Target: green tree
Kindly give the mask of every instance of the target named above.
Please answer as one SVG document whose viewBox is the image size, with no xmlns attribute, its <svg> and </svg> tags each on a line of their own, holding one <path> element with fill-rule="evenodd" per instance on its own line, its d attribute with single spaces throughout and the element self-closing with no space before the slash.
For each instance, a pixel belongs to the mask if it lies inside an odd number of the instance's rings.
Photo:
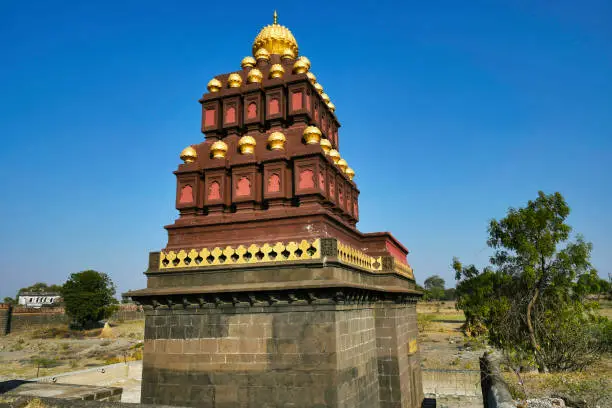
<svg viewBox="0 0 612 408">
<path fill-rule="evenodd" d="M 16 299 L 10 297 L 6 297 L 3 299 L 3 303 L 8 304 L 14 305 L 18 303 L 17 302 Z"/>
<path fill-rule="evenodd" d="M 537 199 L 529 202 L 526 207 L 517 209 L 511 208 L 504 219 L 490 221 L 488 245 L 494 250 L 491 260 L 492 267 L 485 268 L 482 272 L 472 265 L 464 267 L 457 258 L 453 260 L 453 267 L 456 271 L 458 300 L 457 307 L 465 311 L 467 323 L 482 323 L 488 330 L 490 341 L 505 349 L 513 349 L 519 354 L 531 354 L 539 369 L 545 371 L 549 365 L 552 369 L 580 369 L 580 364 L 571 364 L 559 358 L 563 351 L 572 348 L 574 344 L 580 343 L 582 348 L 571 354 L 570 358 L 576 361 L 585 356 L 584 361 L 589 361 L 588 355 L 594 356 L 601 342 L 576 342 L 579 336 L 588 337 L 595 333 L 606 333 L 605 322 L 594 320 L 585 297 L 591 290 L 596 272 L 589 262 L 592 245 L 579 236 L 573 241 L 569 239 L 571 228 L 565 221 L 571 210 L 560 193 L 548 195 L 539 192 Z M 553 336 L 551 332 L 565 327 L 573 327 L 562 336 Z"/>
<path fill-rule="evenodd" d="M 424 287 L 426 291 L 426 297 L 429 299 L 436 299 L 438 300 L 444 298 L 445 284 L 445 280 L 438 275 L 434 275 L 427 278 L 424 283 Z"/>
<path fill-rule="evenodd" d="M 66 313 L 71 316 L 75 324 L 81 327 L 86 327 L 102 319 L 109 317 L 116 309 L 117 300 L 114 298 L 115 292 L 115 287 L 113 282 L 106 274 L 92 270 L 88 270 L 77 273 L 73 273 L 70 277 L 64 284 L 61 290 L 61 293 L 65 303 Z"/>
</svg>

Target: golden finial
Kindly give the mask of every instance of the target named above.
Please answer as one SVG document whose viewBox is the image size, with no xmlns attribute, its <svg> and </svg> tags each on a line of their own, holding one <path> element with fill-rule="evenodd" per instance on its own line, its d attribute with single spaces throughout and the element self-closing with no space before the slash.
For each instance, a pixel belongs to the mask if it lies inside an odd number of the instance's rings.
<svg viewBox="0 0 612 408">
<path fill-rule="evenodd" d="M 273 16 L 273 24 L 277 25 L 278 23 L 278 15 L 276 10 L 275 9 Z"/>
<path fill-rule="evenodd" d="M 195 149 L 191 146 L 188 146 L 182 151 L 180 155 L 180 159 L 184 161 L 186 163 L 193 163 L 197 158 L 197 153 Z"/>
<path fill-rule="evenodd" d="M 308 126 L 303 132 L 303 138 L 306 144 L 319 144 L 321 139 L 322 134 L 319 128 L 315 126 Z"/>
</svg>

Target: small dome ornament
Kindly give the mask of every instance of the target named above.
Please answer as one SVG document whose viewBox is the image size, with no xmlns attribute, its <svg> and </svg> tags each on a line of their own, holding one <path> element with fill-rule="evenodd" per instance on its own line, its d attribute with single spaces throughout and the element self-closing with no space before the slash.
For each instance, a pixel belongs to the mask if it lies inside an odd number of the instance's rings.
<svg viewBox="0 0 612 408">
<path fill-rule="evenodd" d="M 213 143 L 210 148 L 211 153 L 214 159 L 224 159 L 228 150 L 228 147 L 226 143 L 220 140 Z"/>
<path fill-rule="evenodd" d="M 294 63 L 292 71 L 295 74 L 303 74 L 307 72 L 308 72 L 308 68 L 307 64 L 303 61 L 299 59 Z"/>
<path fill-rule="evenodd" d="M 192 163 L 197 159 L 197 153 L 195 149 L 191 146 L 188 146 L 182 151 L 180 155 L 180 159 L 184 161 L 185 164 Z"/>
<path fill-rule="evenodd" d="M 353 169 L 349 167 L 347 167 L 344 171 L 344 172 L 347 176 L 350 179 L 348 180 L 353 180 L 355 173 Z"/>
<path fill-rule="evenodd" d="M 316 76 L 310 71 L 306 73 L 306 75 L 309 80 L 313 85 L 316 84 Z"/>
<path fill-rule="evenodd" d="M 330 99 L 328 95 L 326 93 L 322 93 L 321 96 L 323 100 L 326 104 L 329 104 L 330 103 Z"/>
<path fill-rule="evenodd" d="M 215 92 L 219 92 L 220 88 L 221 90 L 222 85 L 221 81 L 215 78 L 213 78 L 208 82 L 207 87 L 208 91 L 212 93 Z"/>
<path fill-rule="evenodd" d="M 268 147 L 272 150 L 284 150 L 284 146 L 286 139 L 285 135 L 281 132 L 276 131 L 272 133 L 271 133 L 267 140 L 268 142 Z"/>
<path fill-rule="evenodd" d="M 319 94 L 323 94 L 324 93 L 323 91 L 323 87 L 320 83 L 316 83 L 315 82 L 314 87 L 317 91 Z"/>
<path fill-rule="evenodd" d="M 248 73 L 247 78 L 247 83 L 261 83 L 263 79 L 263 75 L 261 71 L 260 70 L 256 68 L 252 68 Z"/>
<path fill-rule="evenodd" d="M 262 60 L 269 61 L 270 59 L 270 54 L 265 48 L 261 48 L 257 50 L 254 55 L 257 60 Z"/>
<path fill-rule="evenodd" d="M 246 136 L 241 137 L 238 143 L 239 149 L 241 154 L 245 155 L 248 154 L 254 154 L 254 150 L 256 145 L 256 141 L 254 137 L 248 135 L 244 135 Z"/>
<path fill-rule="evenodd" d="M 254 40 L 252 48 L 253 52 L 254 52 L 262 48 L 266 49 L 271 54 L 275 54 L 282 55 L 286 49 L 292 50 L 294 55 L 298 55 L 298 44 L 290 30 L 286 27 L 278 24 L 278 16 L 275 10 L 273 17 L 273 24 L 267 26 L 262 29 Z"/>
<path fill-rule="evenodd" d="M 309 126 L 304 129 L 303 134 L 303 138 L 306 144 L 319 144 L 321 141 L 321 137 L 322 133 L 318 127 L 314 126 Z"/>
<path fill-rule="evenodd" d="M 247 68 L 251 68 L 255 66 L 256 64 L 256 59 L 250 56 L 247 56 L 243 58 L 241 62 L 241 66 L 243 69 Z"/>
<path fill-rule="evenodd" d="M 327 105 L 328 107 L 331 111 L 331 112 L 335 112 L 336 108 L 334 104 L 330 101 Z"/>
<path fill-rule="evenodd" d="M 285 60 L 289 59 L 293 59 L 295 58 L 295 54 L 292 49 L 288 48 L 286 48 L 283 52 L 281 56 L 282 59 Z"/>
<path fill-rule="evenodd" d="M 230 88 L 237 88 L 241 86 L 242 84 L 242 78 L 239 74 L 235 73 L 231 73 L 228 77 L 227 81 Z"/>
<path fill-rule="evenodd" d="M 332 148 L 332 146 L 331 142 L 327 139 L 321 139 L 320 141 L 320 145 L 325 155 L 329 155 L 330 152 Z"/>
<path fill-rule="evenodd" d="M 284 74 L 285 71 L 281 64 L 273 64 L 271 68 L 269 74 L 270 78 L 282 78 Z"/>
<path fill-rule="evenodd" d="M 303 56 L 301 56 L 297 59 L 307 65 L 307 70 L 310 70 L 311 66 L 311 62 L 310 61 L 307 57 Z"/>
<path fill-rule="evenodd" d="M 337 164 L 341 157 L 339 153 L 336 149 L 331 149 L 328 153 L 328 155 L 332 160 L 334 164 Z"/>
<path fill-rule="evenodd" d="M 344 173 L 347 168 L 348 168 L 348 164 L 345 159 L 340 158 L 336 163 L 336 164 Z"/>
</svg>

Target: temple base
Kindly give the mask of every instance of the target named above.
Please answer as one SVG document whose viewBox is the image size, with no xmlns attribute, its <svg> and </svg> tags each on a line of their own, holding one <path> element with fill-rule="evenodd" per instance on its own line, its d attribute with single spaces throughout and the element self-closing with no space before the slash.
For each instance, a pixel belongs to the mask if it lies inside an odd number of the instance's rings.
<svg viewBox="0 0 612 408">
<path fill-rule="evenodd" d="M 298 281 L 281 283 L 284 288 L 252 291 L 239 290 L 228 283 L 226 291 L 219 285 L 182 288 L 158 288 L 132 292 L 132 296 L 145 306 L 146 313 L 143 367 L 142 403 L 205 407 L 314 407 L 419 408 L 423 399 L 417 339 L 416 304 L 419 293 L 409 289 L 411 282 L 399 277 L 379 276 L 374 278 L 397 280 L 396 285 L 386 286 L 349 282 L 363 279 L 364 272 L 345 265 L 310 265 L 307 269 L 318 275 L 354 277 L 343 282 L 322 282 L 319 286 Z M 233 270 L 234 278 L 242 273 L 245 277 L 263 273 L 284 276 L 299 271 L 294 267 L 277 267 L 255 272 L 251 269 Z M 185 273 L 185 279 L 204 278 L 211 273 Z"/>
</svg>

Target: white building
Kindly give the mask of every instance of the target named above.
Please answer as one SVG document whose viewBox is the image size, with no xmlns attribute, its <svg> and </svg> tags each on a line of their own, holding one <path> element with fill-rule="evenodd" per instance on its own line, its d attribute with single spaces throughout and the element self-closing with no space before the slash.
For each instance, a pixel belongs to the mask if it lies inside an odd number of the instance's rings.
<svg viewBox="0 0 612 408">
<path fill-rule="evenodd" d="M 55 305 L 59 303 L 61 299 L 60 295 L 58 293 L 50 292 L 24 292 L 19 294 L 18 300 L 18 304 L 27 307 L 35 308 L 39 308 L 43 306 L 51 306 Z"/>
</svg>

